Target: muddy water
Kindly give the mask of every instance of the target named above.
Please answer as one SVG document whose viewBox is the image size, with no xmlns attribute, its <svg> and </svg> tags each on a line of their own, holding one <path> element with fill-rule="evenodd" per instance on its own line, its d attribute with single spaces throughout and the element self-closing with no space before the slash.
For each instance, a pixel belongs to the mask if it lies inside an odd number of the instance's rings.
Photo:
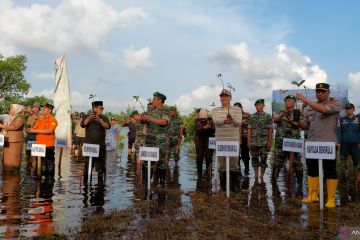
<svg viewBox="0 0 360 240">
<path fill-rule="evenodd" d="M 5 175 L 0 168 L 0 238 L 16 238 L 33 237 L 43 233 L 68 233 L 76 228 L 91 212 L 105 213 L 115 209 L 125 209 L 132 205 L 134 201 L 138 202 L 150 198 L 154 203 L 155 209 L 148 215 L 141 217 L 148 218 L 153 214 L 175 216 L 184 212 L 191 215 L 192 207 L 189 192 L 198 191 L 210 194 L 218 189 L 218 180 L 214 178 L 210 181 L 197 181 L 195 158 L 194 152 L 191 147 L 183 146 L 181 152 L 181 159 L 177 165 L 171 160 L 167 176 L 167 184 L 165 190 L 154 185 L 151 194 L 147 193 L 146 186 L 137 173 L 136 162 L 127 159 L 127 151 L 107 152 L 107 171 L 105 181 L 98 179 L 97 172 L 93 173 L 92 185 L 88 186 L 83 181 L 83 171 L 85 163 L 84 159 L 72 159 L 68 150 L 64 151 L 61 163 L 59 167 L 59 151 L 56 156 L 56 169 L 54 178 L 49 177 L 38 180 L 32 176 L 25 158 L 22 163 L 20 174 Z M 242 180 L 242 192 L 235 195 L 241 206 L 256 211 L 260 209 L 261 215 L 270 215 L 269 221 L 278 221 L 286 217 L 288 208 L 290 216 L 292 208 L 298 210 L 290 219 L 288 223 L 305 228 L 312 227 L 314 220 L 316 226 L 324 230 L 325 226 L 319 223 L 330 221 L 336 222 L 336 218 L 328 221 L 325 215 L 321 221 L 317 207 L 310 209 L 299 201 L 301 195 L 297 189 L 295 181 L 287 182 L 285 177 L 281 173 L 277 184 L 271 184 L 270 169 L 266 169 L 265 184 L 254 184 L 252 169 L 249 177 Z M 172 193 L 175 189 L 177 193 Z"/>
</svg>

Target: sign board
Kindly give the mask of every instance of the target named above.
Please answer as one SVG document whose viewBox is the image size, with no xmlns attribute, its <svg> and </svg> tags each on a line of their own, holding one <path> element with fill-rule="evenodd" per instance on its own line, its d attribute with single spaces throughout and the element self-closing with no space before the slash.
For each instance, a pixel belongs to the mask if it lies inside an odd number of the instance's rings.
<svg viewBox="0 0 360 240">
<path fill-rule="evenodd" d="M 57 138 L 56 141 L 56 147 L 59 148 L 66 148 L 67 146 L 67 139 L 61 138 Z"/>
<path fill-rule="evenodd" d="M 153 147 L 140 147 L 139 150 L 139 154 L 140 160 L 147 161 L 158 161 L 159 159 L 159 148 Z"/>
<path fill-rule="evenodd" d="M 0 134 L 0 147 L 3 147 L 5 142 L 5 138 L 3 134 Z"/>
<path fill-rule="evenodd" d="M 82 154 L 83 156 L 90 157 L 97 157 L 99 156 L 100 146 L 101 145 L 95 144 L 90 144 L 84 143 L 83 145 Z"/>
<path fill-rule="evenodd" d="M 320 159 L 335 160 L 336 153 L 335 142 L 311 142 L 309 141 L 305 143 L 305 150 L 306 158 L 313 159 Z"/>
<path fill-rule="evenodd" d="M 36 141 L 29 141 L 28 140 L 27 145 L 26 149 L 28 150 L 31 150 L 32 144 L 36 144 Z"/>
<path fill-rule="evenodd" d="M 216 142 L 215 137 L 209 137 L 209 141 L 208 148 L 211 149 L 216 149 Z"/>
<path fill-rule="evenodd" d="M 216 156 L 231 157 L 238 157 L 239 155 L 239 141 L 217 141 L 216 144 Z"/>
<path fill-rule="evenodd" d="M 302 139 L 296 139 L 284 138 L 283 141 L 283 145 L 282 149 L 283 151 L 292 152 L 297 152 L 302 153 L 304 149 L 304 140 Z"/>
<path fill-rule="evenodd" d="M 32 144 L 31 147 L 31 156 L 34 156 L 45 157 L 46 151 L 46 145 L 42 144 Z"/>
</svg>

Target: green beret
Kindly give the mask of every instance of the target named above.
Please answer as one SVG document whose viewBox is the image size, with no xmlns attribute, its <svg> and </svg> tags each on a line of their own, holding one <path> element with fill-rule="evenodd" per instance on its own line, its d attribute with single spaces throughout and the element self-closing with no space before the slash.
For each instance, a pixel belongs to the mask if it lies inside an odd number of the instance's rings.
<svg viewBox="0 0 360 240">
<path fill-rule="evenodd" d="M 196 108 L 195 111 L 197 113 L 199 113 L 201 109 L 202 108 Z"/>
<path fill-rule="evenodd" d="M 169 106 L 168 109 L 170 111 L 177 111 L 177 110 L 176 106 Z"/>
<path fill-rule="evenodd" d="M 137 110 L 135 110 L 131 112 L 130 117 L 132 117 L 139 114 Z"/>
<path fill-rule="evenodd" d="M 166 96 L 163 94 L 159 92 L 154 92 L 153 96 L 156 97 L 158 97 L 164 101 L 166 100 Z"/>
<path fill-rule="evenodd" d="M 255 105 L 260 104 L 265 104 L 265 100 L 263 99 L 258 99 L 257 101 L 256 99 Z"/>
<path fill-rule="evenodd" d="M 292 95 L 287 95 L 284 100 L 284 101 L 288 99 L 292 99 L 292 100 L 296 101 L 296 96 Z"/>
</svg>

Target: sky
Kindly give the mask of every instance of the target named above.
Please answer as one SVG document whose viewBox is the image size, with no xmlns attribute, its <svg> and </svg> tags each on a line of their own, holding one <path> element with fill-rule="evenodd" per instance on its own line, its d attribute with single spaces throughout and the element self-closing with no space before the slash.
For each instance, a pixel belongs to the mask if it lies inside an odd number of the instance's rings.
<svg viewBox="0 0 360 240">
<path fill-rule="evenodd" d="M 96 94 L 96 100 L 103 100 L 106 111 L 118 113 L 130 106 L 141 110 L 139 103 L 135 102 L 133 96 L 139 96 L 145 104 L 156 90 L 167 95 L 166 105 L 176 105 L 181 112 L 186 114 L 200 107 L 211 110 L 211 103 L 219 104 L 219 93 L 223 87 L 217 75 L 221 73 L 225 87 L 229 82 L 234 88 L 232 103 L 240 101 L 247 111 L 254 112 L 254 101 L 263 97 L 267 104 L 266 110 L 270 112 L 272 90 L 293 89 L 292 81 L 306 80 L 305 87 L 314 88 L 317 82 L 327 82 L 334 88 L 349 88 L 349 100 L 360 107 L 360 101 L 357 96 L 360 88 L 360 34 L 358 30 L 360 1 L 352 0 L 341 1 L 335 0 L 194 0 L 53 0 L 0 0 L 0 53 L 6 56 L 25 54 L 28 61 L 25 76 L 32 87 L 29 96 L 44 95 L 51 98 L 55 87 L 55 60 L 65 53 L 70 86 L 72 106 L 75 111 L 87 111 L 90 106 L 89 94 Z"/>
</svg>

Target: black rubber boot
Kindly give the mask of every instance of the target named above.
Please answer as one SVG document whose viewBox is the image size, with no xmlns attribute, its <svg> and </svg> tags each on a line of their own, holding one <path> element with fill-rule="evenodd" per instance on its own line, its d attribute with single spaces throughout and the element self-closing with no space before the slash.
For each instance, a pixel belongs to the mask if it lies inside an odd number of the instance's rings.
<svg viewBox="0 0 360 240">
<path fill-rule="evenodd" d="M 238 192 L 240 191 L 241 174 L 239 171 L 231 171 L 230 173 L 230 177 L 231 181 L 232 191 L 237 193 Z"/>
<path fill-rule="evenodd" d="M 166 169 L 158 169 L 156 170 L 159 174 L 160 186 L 163 187 L 165 187 L 166 171 Z"/>
<path fill-rule="evenodd" d="M 202 162 L 198 161 L 196 162 L 197 170 L 198 179 L 201 179 L 202 177 L 203 166 Z"/>
<path fill-rule="evenodd" d="M 219 173 L 220 183 L 220 187 L 222 191 L 226 191 L 226 172 L 224 171 L 220 171 Z"/>
<path fill-rule="evenodd" d="M 244 173 L 245 176 L 248 176 L 249 174 L 249 160 L 248 159 L 244 160 L 243 158 L 245 168 Z"/>
</svg>

